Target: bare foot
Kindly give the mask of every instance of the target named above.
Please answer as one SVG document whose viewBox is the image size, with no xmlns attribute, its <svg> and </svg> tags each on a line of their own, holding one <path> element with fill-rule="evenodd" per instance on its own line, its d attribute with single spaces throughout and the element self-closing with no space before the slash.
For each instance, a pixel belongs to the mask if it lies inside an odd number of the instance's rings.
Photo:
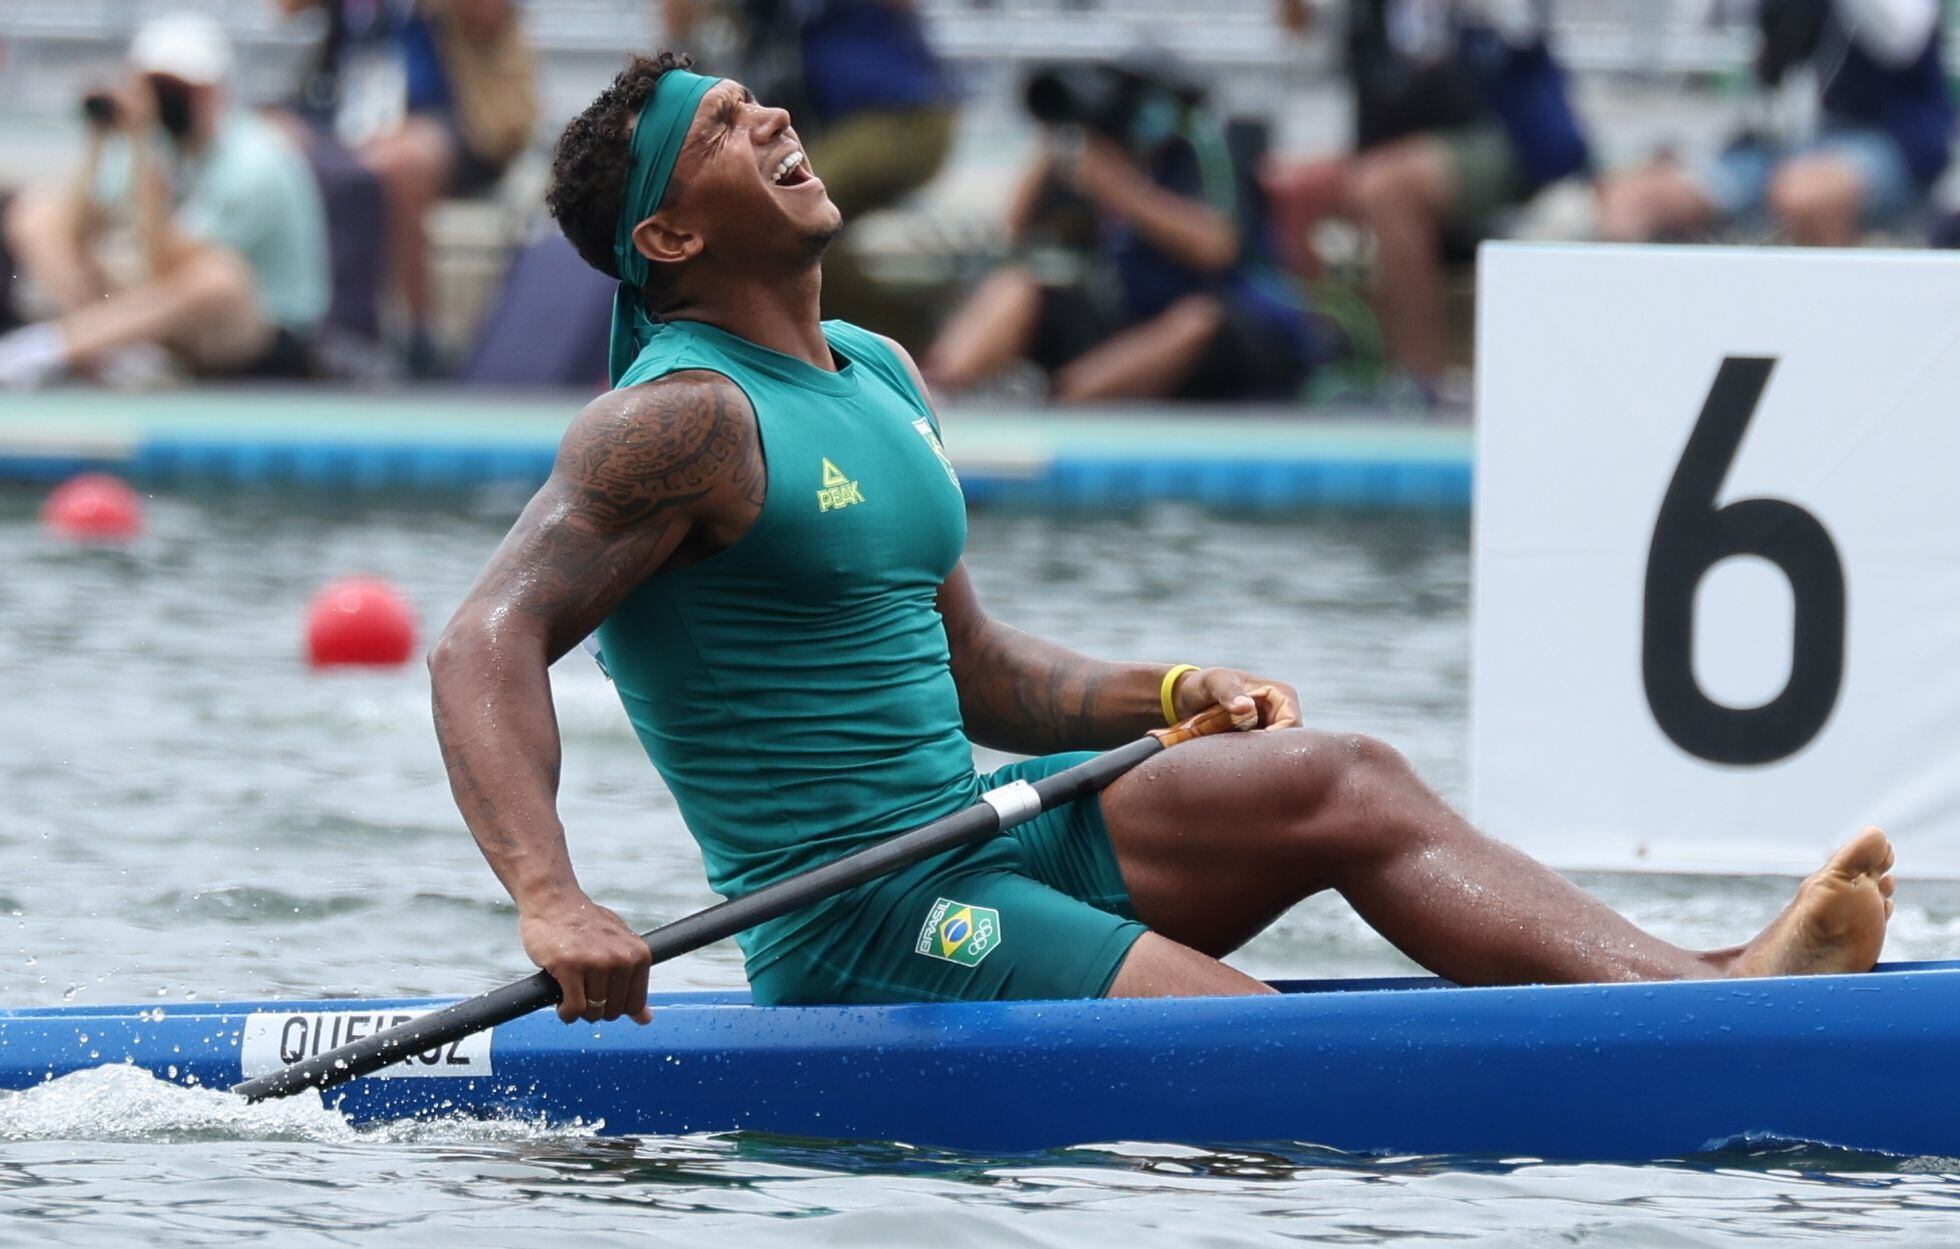
<svg viewBox="0 0 1960 1249">
<path fill-rule="evenodd" d="M 1803 881 L 1790 905 L 1754 940 L 1743 949 L 1728 969 L 1728 975 L 1742 977 L 1865 972 L 1875 965 L 1892 911 L 1894 851 L 1883 832 L 1869 827 L 1837 851 L 1822 869 Z"/>
</svg>

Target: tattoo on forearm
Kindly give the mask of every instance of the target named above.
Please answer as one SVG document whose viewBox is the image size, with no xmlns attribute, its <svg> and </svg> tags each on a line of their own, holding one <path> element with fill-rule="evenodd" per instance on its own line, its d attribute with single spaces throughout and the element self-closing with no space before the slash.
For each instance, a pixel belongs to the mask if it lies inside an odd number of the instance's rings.
<svg viewBox="0 0 1960 1249">
<path fill-rule="evenodd" d="M 1047 749 L 1096 746 L 1124 739 L 1131 731 L 1119 707 L 1112 705 L 1110 685 L 1122 669 L 1069 651 L 1006 626 L 990 622 L 967 633 L 953 649 L 955 675 L 971 731 L 1009 747 Z"/>
</svg>

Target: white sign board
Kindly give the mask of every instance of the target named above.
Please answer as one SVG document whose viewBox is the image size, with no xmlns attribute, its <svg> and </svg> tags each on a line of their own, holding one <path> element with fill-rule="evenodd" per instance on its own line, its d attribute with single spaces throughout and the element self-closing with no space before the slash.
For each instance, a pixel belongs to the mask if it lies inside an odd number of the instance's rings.
<svg viewBox="0 0 1960 1249">
<path fill-rule="evenodd" d="M 1933 253 L 1490 245 L 1480 256 L 1471 767 L 1473 814 L 1487 830 L 1560 867 L 1811 871 L 1834 845 L 1870 822 L 1895 835 L 1903 875 L 1960 876 L 1960 258 Z"/>
</svg>

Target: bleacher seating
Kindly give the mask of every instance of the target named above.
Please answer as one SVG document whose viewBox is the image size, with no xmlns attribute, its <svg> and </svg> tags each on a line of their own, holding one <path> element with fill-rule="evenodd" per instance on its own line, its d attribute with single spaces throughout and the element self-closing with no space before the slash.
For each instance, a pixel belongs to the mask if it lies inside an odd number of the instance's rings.
<svg viewBox="0 0 1960 1249">
<path fill-rule="evenodd" d="M 936 45 L 961 73 L 971 107 L 958 155 L 944 175 L 905 211 L 867 222 L 866 242 L 889 276 L 907 280 L 946 280 L 983 258 L 995 234 L 1008 178 L 1025 150 L 1025 128 L 1011 101 L 1021 72 L 1033 61 L 1118 52 L 1145 43 L 1165 47 L 1216 73 L 1214 94 L 1225 109 L 1271 117 L 1281 150 L 1325 150 L 1343 140 L 1344 110 L 1331 39 L 1300 43 L 1279 30 L 1272 0 L 922 0 Z M 282 20 L 271 0 L 0 0 L 0 185 L 38 175 L 71 149 L 68 128 L 80 93 L 110 74 L 139 22 L 156 13 L 193 6 L 220 18 L 239 46 L 240 98 L 259 105 L 286 98 L 321 30 L 318 19 Z M 540 50 L 542 118 L 535 153 L 517 166 L 498 200 L 446 204 L 434 221 L 444 338 L 465 342 L 482 299 L 494 288 L 509 249 L 535 221 L 549 140 L 633 49 L 658 45 L 657 0 L 529 0 L 529 29 Z M 1749 61 L 1749 32 L 1710 24 L 1709 12 L 1721 0 L 1555 0 L 1562 56 L 1595 85 L 1607 79 L 1664 84 L 1735 74 Z M 1677 124 L 1668 108 L 1635 107 L 1622 135 L 1596 135 L 1613 154 L 1644 150 L 1651 130 Z M 1684 101 L 1669 85 L 1657 93 L 1678 113 Z"/>
<path fill-rule="evenodd" d="M 922 0 L 939 46 L 956 63 L 990 67 L 1064 56 L 1101 54 L 1147 41 L 1176 49 L 1195 62 L 1219 68 L 1285 74 L 1300 61 L 1300 52 L 1276 27 L 1273 0 L 955 0 Z M 7 0 L 0 4 L 0 109 L 65 108 L 84 73 L 99 73 L 146 15 L 185 5 L 185 0 Z M 1558 0 L 1555 10 L 1566 57 L 1589 72 L 1700 73 L 1734 68 L 1745 62 L 1747 38 L 1742 32 L 1708 26 L 1709 0 Z M 626 49 L 655 43 L 654 0 L 532 0 L 531 29 L 544 54 L 548 102 L 559 104 L 556 81 L 574 77 L 582 90 Z M 315 23 L 281 20 L 269 0 L 200 0 L 196 7 L 219 18 L 240 43 L 244 94 L 257 101 L 278 97 L 318 31 Z"/>
</svg>

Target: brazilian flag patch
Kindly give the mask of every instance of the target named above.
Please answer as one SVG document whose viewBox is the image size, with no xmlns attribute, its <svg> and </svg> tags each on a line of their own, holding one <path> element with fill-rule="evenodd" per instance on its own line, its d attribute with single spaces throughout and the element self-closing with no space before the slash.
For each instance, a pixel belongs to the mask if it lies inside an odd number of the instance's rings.
<svg viewBox="0 0 1960 1249">
<path fill-rule="evenodd" d="M 941 897 L 933 904 L 919 933 L 915 948 L 916 953 L 969 967 L 976 966 L 1000 945 L 1002 937 L 999 915 L 996 909 L 963 903 Z"/>
</svg>

